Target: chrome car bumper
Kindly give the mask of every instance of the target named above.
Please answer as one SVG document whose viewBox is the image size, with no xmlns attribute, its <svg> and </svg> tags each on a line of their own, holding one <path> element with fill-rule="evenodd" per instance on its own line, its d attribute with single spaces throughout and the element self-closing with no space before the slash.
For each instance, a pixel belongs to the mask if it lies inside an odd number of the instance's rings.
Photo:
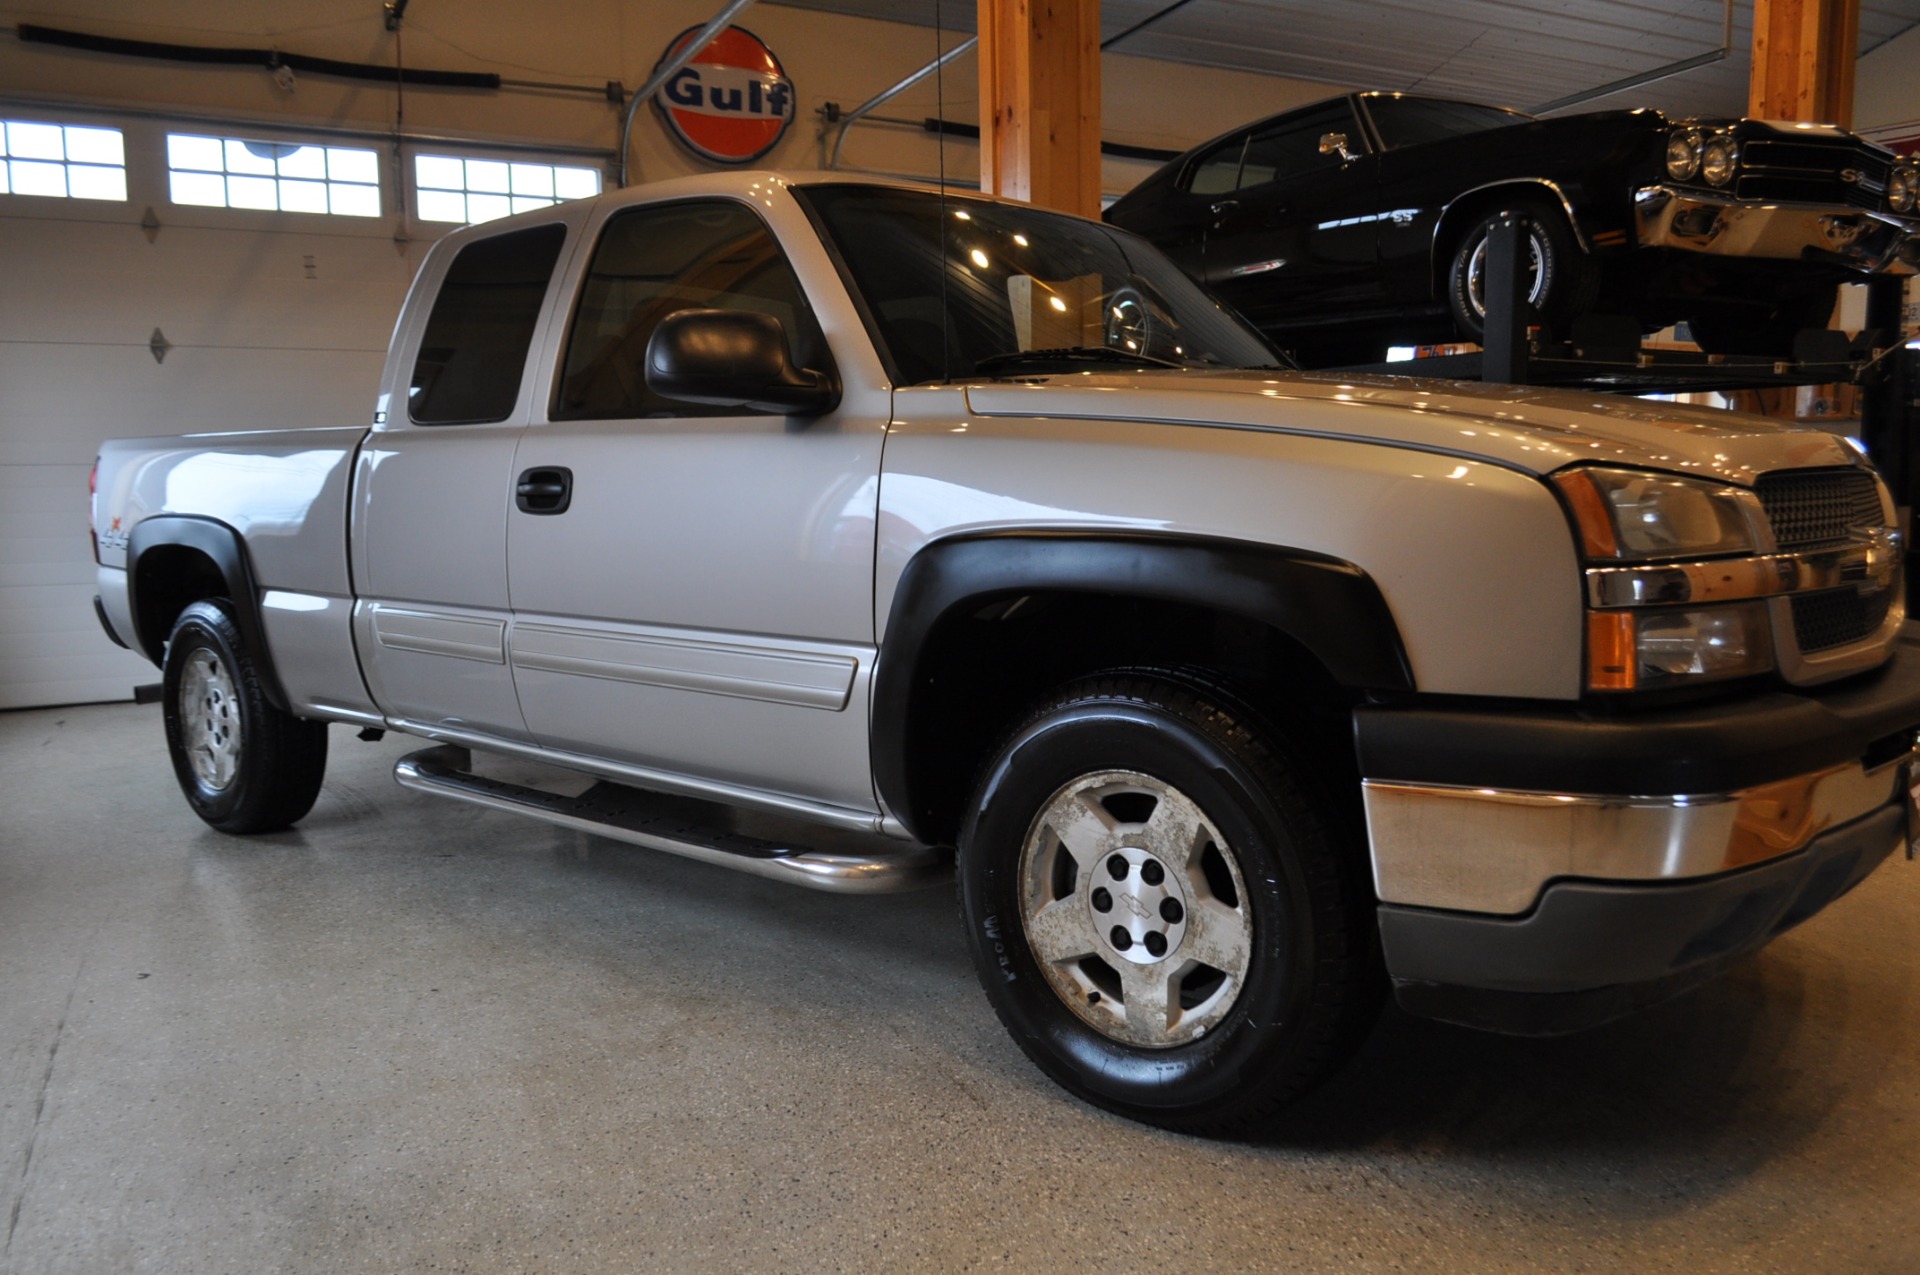
<svg viewBox="0 0 1920 1275">
<path fill-rule="evenodd" d="M 1920 756 L 1912 751 L 1868 769 L 1857 760 L 1727 794 L 1661 796 L 1599 796 L 1366 781 L 1363 788 L 1376 888 L 1382 904 L 1515 916 L 1532 909 L 1550 883 L 1565 878 L 1661 885 L 1757 866 L 1804 850 L 1823 834 L 1903 801 L 1909 764 Z"/>
<path fill-rule="evenodd" d="M 1729 196 L 1658 185 L 1641 188 L 1634 196 L 1639 245 L 1750 259 L 1802 260 L 1811 255 L 1867 272 L 1906 274 L 1920 273 L 1920 226 L 1887 214 L 1836 206 L 1742 200 Z"/>
</svg>

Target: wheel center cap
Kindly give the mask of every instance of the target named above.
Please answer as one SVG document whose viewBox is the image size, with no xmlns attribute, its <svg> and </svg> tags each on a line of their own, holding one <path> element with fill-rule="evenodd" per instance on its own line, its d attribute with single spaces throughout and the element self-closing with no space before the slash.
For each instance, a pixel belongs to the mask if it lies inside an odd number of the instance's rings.
<svg viewBox="0 0 1920 1275">
<path fill-rule="evenodd" d="M 1106 948 L 1121 959 L 1136 964 L 1153 964 L 1179 949 L 1187 926 L 1189 903 L 1176 875 L 1159 858 L 1144 849 L 1123 846 L 1109 854 L 1094 871 L 1085 896 L 1092 927 Z"/>
</svg>

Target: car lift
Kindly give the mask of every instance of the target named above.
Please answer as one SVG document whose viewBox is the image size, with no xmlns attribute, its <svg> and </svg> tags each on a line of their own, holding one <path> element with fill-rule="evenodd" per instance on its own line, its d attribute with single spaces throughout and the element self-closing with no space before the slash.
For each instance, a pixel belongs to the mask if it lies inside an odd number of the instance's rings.
<svg viewBox="0 0 1920 1275">
<path fill-rule="evenodd" d="M 1806 329 L 1797 335 L 1789 357 L 1771 358 L 1641 348 L 1639 326 L 1626 316 L 1577 315 L 1566 340 L 1547 339 L 1529 310 L 1520 261 L 1526 237 L 1526 215 L 1506 212 L 1490 227 L 1485 280 L 1486 314 L 1482 351 L 1339 370 L 1589 389 L 1631 394 L 1772 389 L 1838 383 L 1858 385 L 1862 398 L 1861 441 L 1890 484 L 1906 523 L 1908 511 L 1920 505 L 1920 350 L 1906 348 L 1899 339 L 1904 277 L 1882 276 L 1868 280 L 1867 327 L 1855 341 L 1838 331 Z"/>
</svg>

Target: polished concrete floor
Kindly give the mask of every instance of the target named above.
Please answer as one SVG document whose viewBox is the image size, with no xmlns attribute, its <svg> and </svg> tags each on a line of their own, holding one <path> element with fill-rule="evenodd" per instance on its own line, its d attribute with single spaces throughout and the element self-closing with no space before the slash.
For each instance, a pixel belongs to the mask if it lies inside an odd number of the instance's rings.
<svg viewBox="0 0 1920 1275">
<path fill-rule="evenodd" d="M 1219 1144 L 1146 1130 L 1080 1105 L 1043 1081 L 1004 1036 L 973 982 L 948 889 L 866 900 L 823 896 L 398 790 L 389 771 L 409 740 L 364 744 L 337 727 L 328 788 L 298 831 L 241 841 L 204 830 L 177 797 L 155 708 L 107 706 L 0 714 L 0 1272 L 1207 1270 L 1920 1271 L 1920 865 L 1892 861 L 1855 893 L 1718 984 L 1629 1022 L 1555 1042 L 1507 1040 L 1388 1014 L 1360 1057 L 1265 1144 Z"/>
</svg>

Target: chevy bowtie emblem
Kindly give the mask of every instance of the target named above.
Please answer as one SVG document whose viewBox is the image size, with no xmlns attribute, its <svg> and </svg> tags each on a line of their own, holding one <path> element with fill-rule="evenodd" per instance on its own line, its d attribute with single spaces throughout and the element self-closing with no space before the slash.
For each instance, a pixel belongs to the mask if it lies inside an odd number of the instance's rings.
<svg viewBox="0 0 1920 1275">
<path fill-rule="evenodd" d="M 1900 533 L 1895 529 L 1875 526 L 1850 528 L 1848 540 L 1860 553 L 1853 566 L 1876 591 L 1891 584 L 1899 569 L 1903 547 Z M 1853 572 L 1849 570 L 1845 574 L 1852 577 Z"/>
</svg>

